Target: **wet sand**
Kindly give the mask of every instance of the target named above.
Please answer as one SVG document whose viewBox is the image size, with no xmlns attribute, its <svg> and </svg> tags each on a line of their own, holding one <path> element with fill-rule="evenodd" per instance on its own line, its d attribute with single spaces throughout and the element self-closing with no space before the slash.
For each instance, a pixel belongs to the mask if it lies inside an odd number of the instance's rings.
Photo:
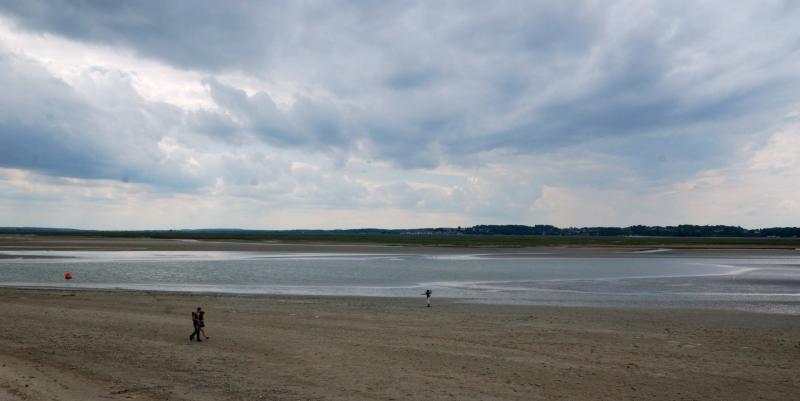
<svg viewBox="0 0 800 401">
<path fill-rule="evenodd" d="M 635 247 L 584 247 L 570 246 L 548 247 L 492 247 L 422 246 L 302 241 L 293 242 L 275 241 L 209 240 L 87 237 L 21 235 L 0 235 L 0 254 L 0 258 L 21 258 L 26 256 L 13 255 L 13 251 L 33 251 L 40 250 L 63 251 L 231 251 L 241 252 L 318 253 L 399 254 L 479 254 L 501 256 L 552 257 L 691 257 L 742 257 L 775 256 L 796 257 L 800 255 L 800 249 L 755 248 L 739 249 L 727 247 L 723 248 L 692 248 L 658 249 Z"/>
<path fill-rule="evenodd" d="M 800 395 L 800 317 L 719 311 L 681 310 L 593 309 L 529 306 L 473 305 L 435 301 L 433 308 L 424 308 L 424 299 L 348 298 L 149 293 L 142 292 L 29 290 L 0 288 L 0 304 L 4 323 L 0 343 L 0 400 L 11 400 L 579 400 L 791 400 Z M 206 309 L 210 341 L 189 342 L 191 310 L 199 304 Z"/>
</svg>

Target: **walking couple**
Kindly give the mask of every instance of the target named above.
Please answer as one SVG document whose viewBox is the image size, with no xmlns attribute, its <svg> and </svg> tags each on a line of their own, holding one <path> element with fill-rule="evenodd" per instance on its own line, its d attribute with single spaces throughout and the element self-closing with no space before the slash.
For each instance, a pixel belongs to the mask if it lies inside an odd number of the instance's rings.
<svg viewBox="0 0 800 401">
<path fill-rule="evenodd" d="M 190 341 L 194 340 L 196 336 L 198 342 L 202 341 L 200 337 L 201 333 L 206 340 L 210 339 L 205 330 L 204 317 L 205 312 L 203 311 L 201 307 L 198 307 L 197 310 L 192 312 L 192 319 L 194 328 L 194 332 L 189 336 Z"/>
</svg>

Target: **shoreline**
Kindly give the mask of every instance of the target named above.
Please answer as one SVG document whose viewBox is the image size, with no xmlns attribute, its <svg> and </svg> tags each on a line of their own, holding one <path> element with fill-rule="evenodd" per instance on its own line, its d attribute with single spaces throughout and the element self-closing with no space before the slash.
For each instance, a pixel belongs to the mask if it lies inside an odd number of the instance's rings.
<svg viewBox="0 0 800 401">
<path fill-rule="evenodd" d="M 53 292 L 62 292 L 68 294 L 63 296 L 74 296 L 78 293 L 102 293 L 126 295 L 176 296 L 215 297 L 233 297 L 275 299 L 292 298 L 302 299 L 309 298 L 338 301 L 376 300 L 380 302 L 405 302 L 420 298 L 418 296 L 352 295 L 310 294 L 243 292 L 176 290 L 113 288 L 91 287 L 74 287 L 40 286 L 36 285 L 24 286 L 0 284 L 0 291 L 9 290 L 27 291 L 48 293 Z M 760 315 L 791 316 L 800 317 L 800 313 L 792 311 L 768 310 L 729 306 L 721 307 L 699 306 L 690 304 L 685 306 L 648 306 L 639 304 L 617 305 L 583 303 L 567 304 L 541 303 L 520 301 L 516 302 L 505 302 L 501 300 L 449 297 L 433 297 L 437 302 L 451 304 L 474 305 L 482 305 L 504 307 L 565 308 L 591 310 L 648 311 L 697 311 L 705 313 L 725 312 L 742 313 Z"/>
<path fill-rule="evenodd" d="M 137 297 L 141 296 L 156 297 L 160 296 L 181 298 L 186 297 L 211 299 L 218 298 L 242 299 L 257 302 L 273 301 L 302 303 L 312 301 L 323 303 L 368 303 L 372 301 L 383 304 L 395 303 L 400 305 L 417 304 L 424 306 L 424 295 L 404 297 L 375 295 L 329 295 L 249 293 L 205 292 L 145 290 L 137 290 L 118 288 L 69 288 L 47 287 L 24 287 L 0 286 L 0 296 L 4 292 L 30 293 L 35 295 L 58 295 L 68 297 L 74 297 L 83 294 L 128 297 Z M 472 302 L 471 298 L 441 298 L 433 296 L 433 304 L 439 304 L 495 308 L 525 308 L 558 310 L 563 309 L 580 310 L 587 313 L 594 311 L 629 311 L 633 313 L 672 313 L 695 312 L 703 314 L 725 313 L 776 316 L 789 316 L 796 317 L 800 323 L 800 315 L 733 309 L 700 308 L 692 307 L 657 307 L 635 306 L 613 307 L 606 306 L 506 303 L 478 301 Z"/>
<path fill-rule="evenodd" d="M 800 320 L 795 316 L 712 310 L 592 308 L 520 305 L 465 304 L 435 299 L 432 308 L 424 308 L 424 299 L 305 296 L 160 293 L 132 291 L 61 291 L 0 288 L 0 306 L 5 311 L 6 331 L 0 339 L 0 398 L 14 400 L 135 399 L 158 400 L 223 400 L 262 399 L 273 400 L 420 399 L 489 400 L 701 399 L 708 400 L 752 399 L 787 400 L 800 393 L 800 380 L 795 373 L 800 366 Z M 200 343 L 187 341 L 191 329 L 188 314 L 196 305 L 205 308 L 210 340 Z"/>
</svg>

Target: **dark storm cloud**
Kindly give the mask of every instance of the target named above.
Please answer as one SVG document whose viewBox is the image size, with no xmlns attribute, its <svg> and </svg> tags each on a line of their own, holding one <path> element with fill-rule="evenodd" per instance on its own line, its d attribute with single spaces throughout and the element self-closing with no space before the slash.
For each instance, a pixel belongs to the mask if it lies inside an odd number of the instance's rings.
<svg viewBox="0 0 800 401">
<path fill-rule="evenodd" d="M 105 153 L 98 150 L 99 143 L 82 134 L 90 124 L 92 108 L 77 97 L 67 85 L 51 76 L 38 66 L 16 57 L 0 54 L 0 104 L 0 166 L 42 171 L 51 174 L 96 178 L 110 173 L 103 158 Z"/>
<path fill-rule="evenodd" d="M 237 2 L 194 1 L 190 2 L 110 1 L 13 1 L 1 2 L 0 7 L 6 13 L 13 15 L 22 27 L 34 31 L 46 31 L 76 40 L 131 48 L 144 55 L 165 60 L 180 67 L 216 70 L 245 63 L 257 63 L 267 48 L 264 44 L 270 42 L 280 30 L 285 16 L 282 11 L 286 6 L 285 2 L 274 1 L 270 3 L 249 4 Z"/>
<path fill-rule="evenodd" d="M 159 59 L 180 67 L 212 71 L 227 69 L 240 70 L 258 70 L 279 63 L 283 57 L 294 57 L 305 51 L 331 50 L 328 46 L 337 39 L 338 30 L 354 34 L 365 33 L 359 27 L 380 26 L 382 19 L 391 18 L 398 9 L 391 2 L 307 3 L 279 0 L 249 2 L 238 0 L 222 2 L 210 0 L 163 2 L 138 0 L 119 2 L 58 0 L 54 1 L 39 1 L 11 0 L 0 3 L 0 11 L 14 17 L 20 27 L 28 30 L 49 32 L 80 41 L 131 48 L 144 56 Z"/>
</svg>

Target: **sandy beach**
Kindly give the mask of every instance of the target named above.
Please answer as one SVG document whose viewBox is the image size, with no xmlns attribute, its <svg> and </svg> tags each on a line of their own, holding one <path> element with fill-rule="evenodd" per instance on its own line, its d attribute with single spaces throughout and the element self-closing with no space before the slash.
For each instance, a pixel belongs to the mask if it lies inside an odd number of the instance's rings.
<svg viewBox="0 0 800 401">
<path fill-rule="evenodd" d="M 433 308 L 424 308 L 424 299 L 392 298 L 246 295 L 119 291 L 0 288 L 0 304 L 5 322 L 0 340 L 0 400 L 574 400 L 790 400 L 800 395 L 800 316 L 713 310 L 672 309 L 616 309 L 468 304 L 435 299 Z M 381 254 L 483 253 L 496 255 L 534 253 L 571 257 L 636 254 L 637 249 L 569 248 L 467 248 L 411 247 L 353 244 L 165 240 L 149 239 L 8 236 L 0 239 L 3 253 L 30 250 L 149 250 L 376 253 Z M 682 256 L 793 255 L 794 250 L 679 250 Z M 210 340 L 199 343 L 187 339 L 192 330 L 190 312 L 199 305 L 206 309 Z"/>
<path fill-rule="evenodd" d="M 428 399 L 486 400 L 790 400 L 800 395 L 800 318 L 793 316 L 693 310 L 621 310 L 526 306 L 474 305 L 435 301 L 433 308 L 425 308 L 423 299 L 297 297 L 83 291 L 0 289 L 0 305 L 6 322 L 0 342 L 0 399 L 7 400 L 404 400 Z M 206 309 L 210 341 L 189 342 L 191 309 L 199 305 Z"/>
</svg>

